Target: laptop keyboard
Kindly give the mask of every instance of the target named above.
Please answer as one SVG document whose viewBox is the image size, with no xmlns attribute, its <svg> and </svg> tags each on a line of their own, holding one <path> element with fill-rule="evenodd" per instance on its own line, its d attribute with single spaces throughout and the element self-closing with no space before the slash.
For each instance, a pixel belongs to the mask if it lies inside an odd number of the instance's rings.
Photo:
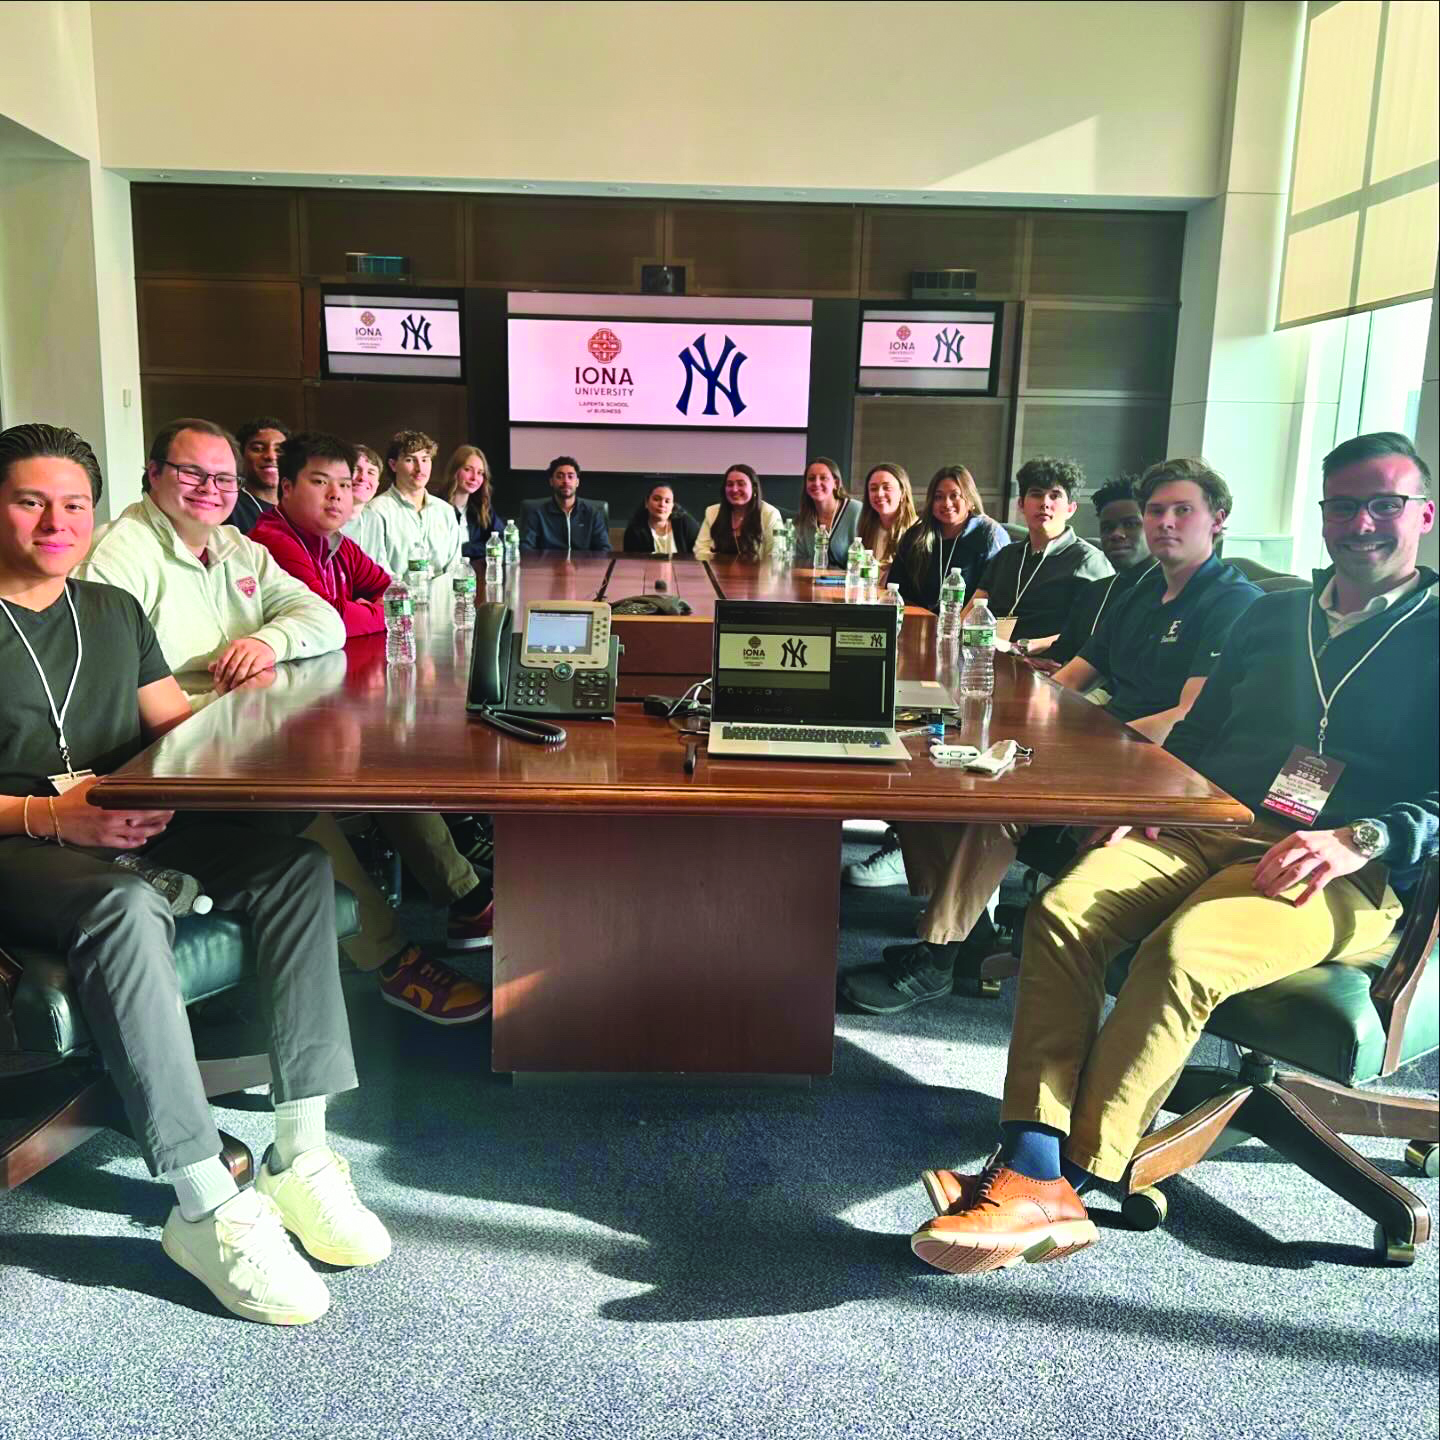
<svg viewBox="0 0 1440 1440">
<path fill-rule="evenodd" d="M 725 739 L 744 741 L 765 741 L 850 744 L 874 744 L 885 732 L 872 729 L 826 729 L 811 727 L 743 725 L 725 723 Z"/>
</svg>

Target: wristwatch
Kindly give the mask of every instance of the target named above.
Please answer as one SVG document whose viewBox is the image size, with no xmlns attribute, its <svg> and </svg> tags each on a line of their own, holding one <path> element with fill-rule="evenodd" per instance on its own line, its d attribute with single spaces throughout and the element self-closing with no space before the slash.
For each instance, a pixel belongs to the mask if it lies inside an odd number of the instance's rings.
<svg viewBox="0 0 1440 1440">
<path fill-rule="evenodd" d="M 1361 819 L 1351 823 L 1349 827 L 1352 846 L 1368 860 L 1378 859 L 1389 847 L 1390 841 L 1387 827 L 1381 822 L 1373 819 Z"/>
</svg>

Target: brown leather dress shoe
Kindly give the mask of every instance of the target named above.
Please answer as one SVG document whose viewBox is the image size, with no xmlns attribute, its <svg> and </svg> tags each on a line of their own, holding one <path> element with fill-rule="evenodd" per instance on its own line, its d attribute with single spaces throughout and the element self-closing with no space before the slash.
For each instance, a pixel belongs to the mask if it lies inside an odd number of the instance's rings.
<svg viewBox="0 0 1440 1440">
<path fill-rule="evenodd" d="M 978 1274 L 1019 1264 L 1064 1258 L 1098 1242 L 1098 1234 L 1077 1194 L 1067 1180 L 1037 1181 L 1001 1165 L 993 1165 L 976 1180 L 966 1208 L 945 1213 L 921 1226 L 912 1237 L 911 1250 L 926 1263 L 952 1274 Z"/>
<path fill-rule="evenodd" d="M 967 1208 L 983 1174 L 998 1162 L 1001 1147 L 997 1146 L 987 1156 L 976 1173 L 963 1173 L 941 1169 L 923 1171 L 921 1179 L 931 1203 L 937 1215 L 943 1215 Z"/>
</svg>

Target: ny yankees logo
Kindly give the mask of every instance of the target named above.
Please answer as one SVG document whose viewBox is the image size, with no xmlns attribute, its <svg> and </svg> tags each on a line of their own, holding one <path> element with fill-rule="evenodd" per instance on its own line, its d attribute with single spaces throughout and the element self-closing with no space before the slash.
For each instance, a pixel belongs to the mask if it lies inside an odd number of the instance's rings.
<svg viewBox="0 0 1440 1440">
<path fill-rule="evenodd" d="M 402 350 L 412 348 L 417 351 L 422 347 L 427 351 L 433 348 L 430 338 L 430 323 L 423 315 L 417 320 L 413 314 L 406 316 L 402 323 L 402 337 L 401 346 Z"/>
<path fill-rule="evenodd" d="M 709 416 L 717 415 L 716 402 L 717 391 L 725 395 L 734 416 L 738 417 L 747 407 L 739 392 L 738 380 L 740 368 L 748 357 L 736 348 L 732 339 L 726 335 L 723 350 L 713 366 L 709 359 L 703 332 L 691 346 L 682 351 L 679 357 L 685 368 L 684 386 L 676 407 L 683 414 L 688 414 L 694 376 L 698 373 L 707 384 L 706 402 L 702 414 Z M 728 384 L 720 380 L 728 359 L 730 363 Z"/>
<path fill-rule="evenodd" d="M 959 363 L 961 359 L 961 348 L 964 336 L 958 328 L 954 330 L 946 328 L 937 333 L 934 353 L 931 363 Z"/>
<path fill-rule="evenodd" d="M 798 639 L 788 639 L 783 642 L 781 668 L 807 668 L 807 661 L 806 656 L 807 646 L 805 641 Z"/>
</svg>

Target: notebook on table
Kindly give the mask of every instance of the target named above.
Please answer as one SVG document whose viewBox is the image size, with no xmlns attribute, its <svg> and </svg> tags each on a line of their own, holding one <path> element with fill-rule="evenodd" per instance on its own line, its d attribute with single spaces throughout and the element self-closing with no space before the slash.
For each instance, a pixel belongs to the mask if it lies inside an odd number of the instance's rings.
<svg viewBox="0 0 1440 1440">
<path fill-rule="evenodd" d="M 715 608 L 712 662 L 712 711 L 707 753 L 713 757 L 891 762 L 908 760 L 908 753 L 894 730 L 897 650 L 896 613 L 894 606 L 772 601 L 718 601 Z"/>
</svg>

